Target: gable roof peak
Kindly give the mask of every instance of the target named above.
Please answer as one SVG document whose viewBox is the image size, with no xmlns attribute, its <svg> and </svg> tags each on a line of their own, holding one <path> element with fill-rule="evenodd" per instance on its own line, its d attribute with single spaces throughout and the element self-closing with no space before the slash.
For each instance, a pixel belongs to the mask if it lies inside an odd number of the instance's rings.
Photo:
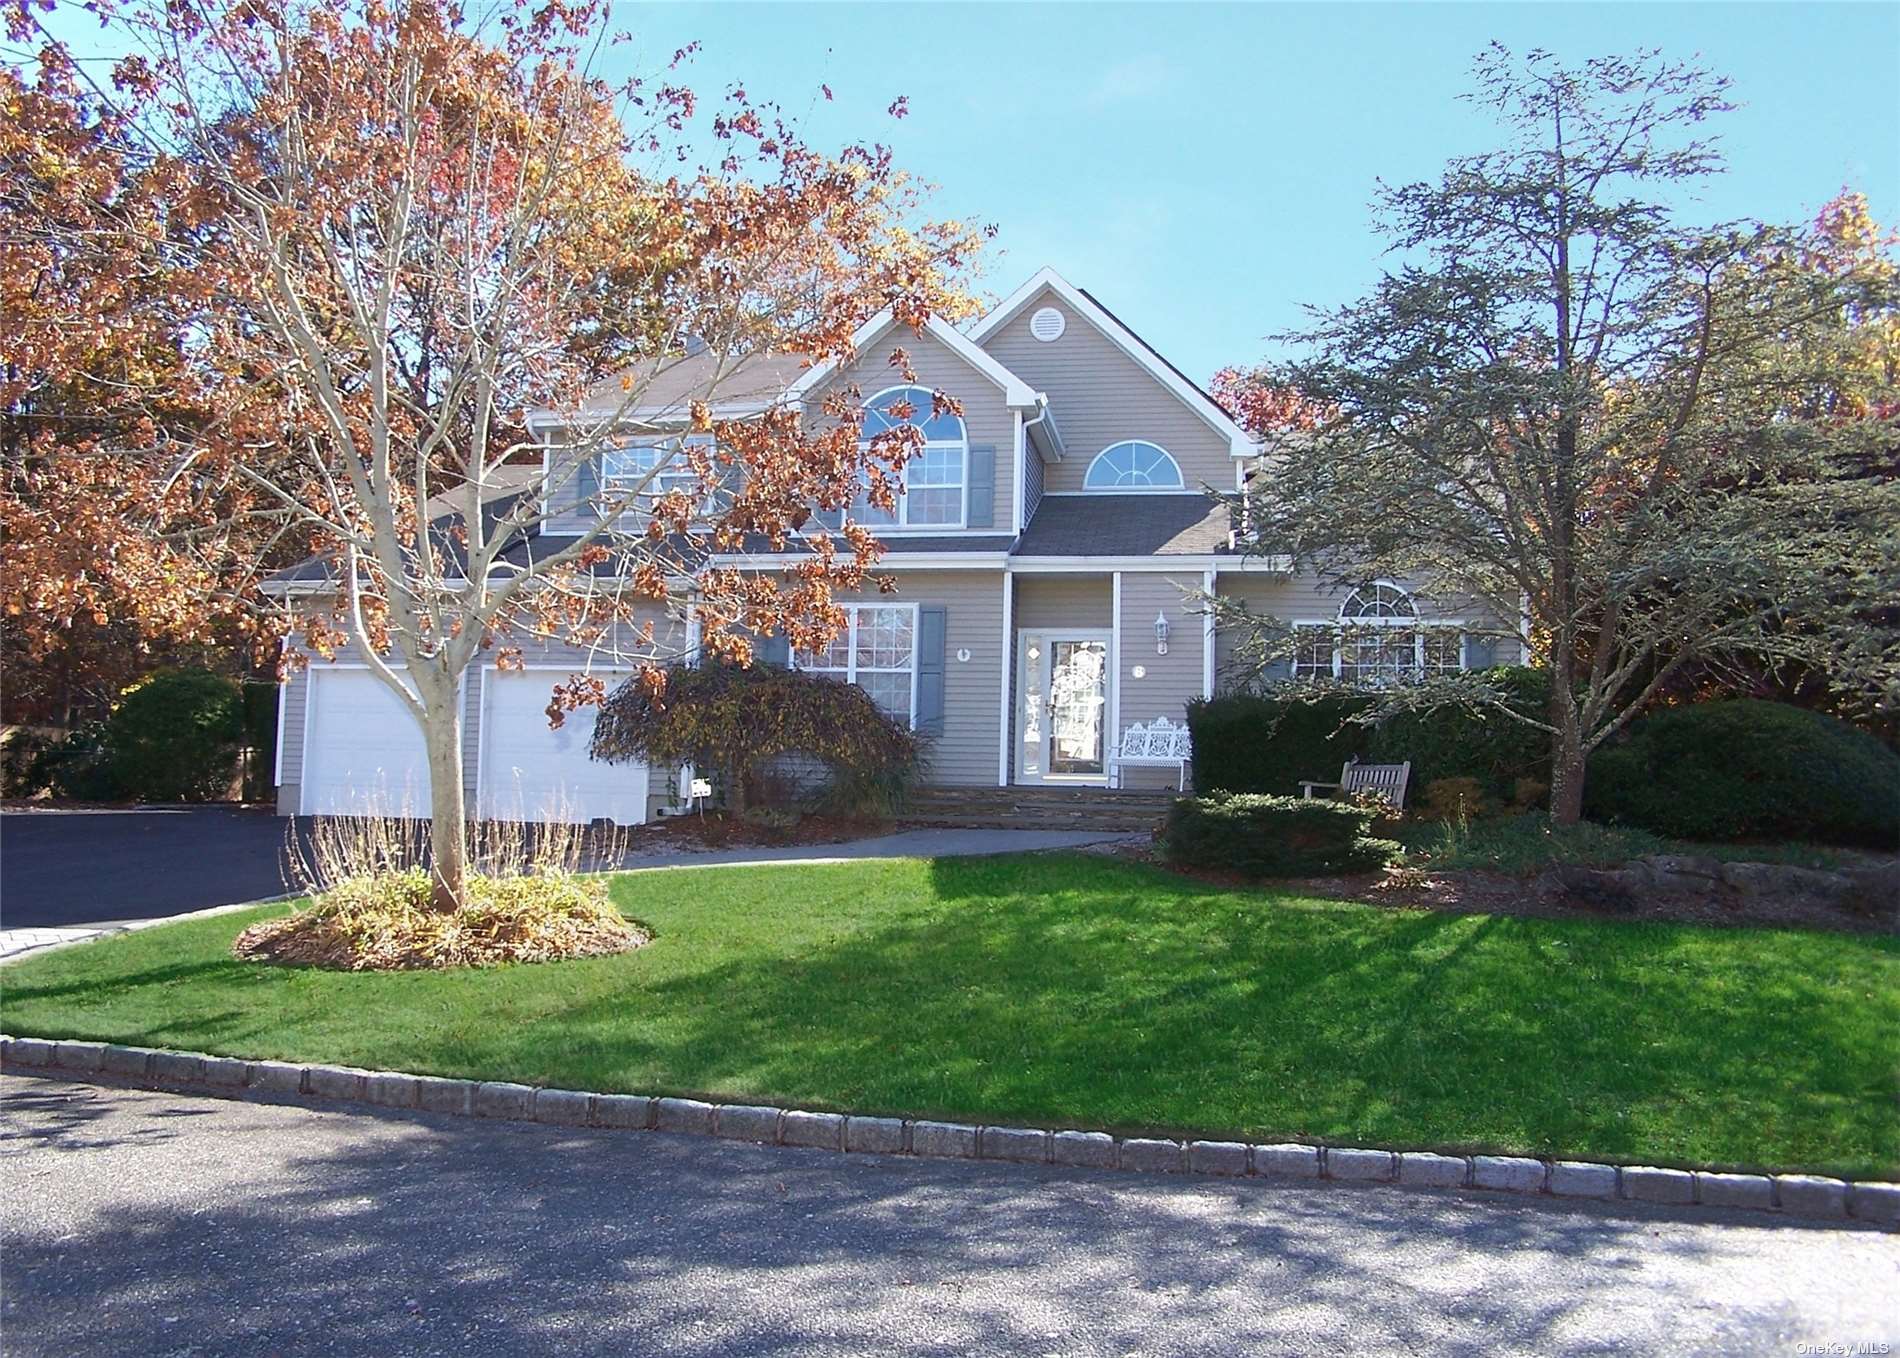
<svg viewBox="0 0 1900 1358">
<path fill-rule="evenodd" d="M 974 323 L 968 337 L 978 345 L 984 345 L 1044 292 L 1051 292 L 1106 337 L 1213 428 L 1228 438 L 1232 456 L 1249 458 L 1260 453 L 1260 445 L 1238 423 L 1231 413 L 1087 291 L 1070 283 L 1051 266 L 1044 266 L 1001 303 Z"/>
</svg>

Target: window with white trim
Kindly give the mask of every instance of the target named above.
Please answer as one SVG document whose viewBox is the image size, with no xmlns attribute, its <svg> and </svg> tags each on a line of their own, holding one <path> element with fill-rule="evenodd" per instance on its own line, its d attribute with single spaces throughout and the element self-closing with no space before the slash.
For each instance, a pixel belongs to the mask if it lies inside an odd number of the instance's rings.
<svg viewBox="0 0 1900 1358">
<path fill-rule="evenodd" d="M 1084 489 L 1110 491 L 1176 490 L 1185 488 L 1180 466 L 1167 451 L 1156 444 L 1143 440 L 1125 440 L 1111 445 L 1095 456 L 1084 475 Z"/>
<path fill-rule="evenodd" d="M 1296 680 L 1332 679 L 1353 686 L 1380 687 L 1457 671 L 1466 668 L 1466 649 L 1461 620 L 1422 620 L 1413 595 L 1390 581 L 1380 581 L 1353 591 L 1342 605 L 1335 620 L 1297 623 L 1291 676 Z"/>
<path fill-rule="evenodd" d="M 913 604 L 846 604 L 847 621 L 823 652 L 793 652 L 792 667 L 860 685 L 887 714 L 914 726 L 917 686 L 917 606 Z"/>
<path fill-rule="evenodd" d="M 958 415 L 934 410 L 933 393 L 925 387 L 905 386 L 883 391 L 867 402 L 861 432 L 861 446 L 867 447 L 876 436 L 909 426 L 918 429 L 923 441 L 906 463 L 894 513 L 871 504 L 868 487 L 852 502 L 851 517 L 872 527 L 925 527 L 958 528 L 964 526 L 968 455 L 967 427 Z"/>
<path fill-rule="evenodd" d="M 637 507 L 644 509 L 672 490 L 698 495 L 702 484 L 687 455 L 688 448 L 711 448 L 716 442 L 711 434 L 686 435 L 630 440 L 601 452 L 599 478 L 601 497 L 610 502 L 633 493 Z M 701 509 L 711 512 L 711 495 Z"/>
</svg>

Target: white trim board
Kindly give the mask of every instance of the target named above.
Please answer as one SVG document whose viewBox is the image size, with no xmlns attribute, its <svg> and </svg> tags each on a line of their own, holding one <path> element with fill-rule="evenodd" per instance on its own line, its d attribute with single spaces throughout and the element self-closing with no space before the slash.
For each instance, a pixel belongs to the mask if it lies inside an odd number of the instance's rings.
<svg viewBox="0 0 1900 1358">
<path fill-rule="evenodd" d="M 934 314 L 927 319 L 924 330 L 1003 391 L 1006 405 L 1014 409 L 1034 409 L 1038 404 L 1038 396 L 1029 385 L 950 324 Z M 804 397 L 838 372 L 844 364 L 834 358 L 810 368 L 786 390 L 785 397 L 788 402 L 801 403 Z M 891 309 L 886 308 L 864 324 L 851 338 L 850 347 L 854 355 L 860 354 L 898 323 Z"/>
<path fill-rule="evenodd" d="M 980 345 L 1017 315 L 1046 288 L 1087 321 L 1219 433 L 1228 438 L 1232 457 L 1256 457 L 1262 448 L 1237 422 L 1202 392 L 1159 359 L 1149 347 L 1106 311 L 1050 268 L 1044 267 L 972 327 L 968 338 Z"/>
</svg>

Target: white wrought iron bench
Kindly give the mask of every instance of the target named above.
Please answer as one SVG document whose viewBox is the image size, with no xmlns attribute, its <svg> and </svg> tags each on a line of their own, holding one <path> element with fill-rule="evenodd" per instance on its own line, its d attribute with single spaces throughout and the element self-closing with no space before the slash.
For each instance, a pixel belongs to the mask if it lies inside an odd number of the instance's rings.
<svg viewBox="0 0 1900 1358">
<path fill-rule="evenodd" d="M 1192 751 L 1190 731 L 1186 723 L 1172 723 L 1164 716 L 1147 723 L 1134 723 L 1123 732 L 1119 743 L 1108 759 L 1111 787 L 1120 787 L 1122 769 L 1130 766 L 1175 767 L 1178 771 L 1177 790 L 1184 791 Z"/>
<path fill-rule="evenodd" d="M 1365 764 L 1354 760 L 1343 765 L 1340 780 L 1336 783 L 1301 781 L 1302 797 L 1312 799 L 1317 788 L 1348 796 L 1362 792 L 1372 792 L 1384 797 L 1395 811 L 1403 811 L 1410 772 L 1410 761 L 1399 764 Z"/>
</svg>

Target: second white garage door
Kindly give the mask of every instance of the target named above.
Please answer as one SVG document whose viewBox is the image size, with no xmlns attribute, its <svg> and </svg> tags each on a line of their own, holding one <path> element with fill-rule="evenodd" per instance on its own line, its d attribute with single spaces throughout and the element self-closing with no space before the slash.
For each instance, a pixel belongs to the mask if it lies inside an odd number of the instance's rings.
<svg viewBox="0 0 1900 1358">
<path fill-rule="evenodd" d="M 638 824 L 646 820 L 649 775 L 644 764 L 608 764 L 592 760 L 587 753 L 598 710 L 590 707 L 568 714 L 560 729 L 550 729 L 546 711 L 554 686 L 565 677 L 565 671 L 503 671 L 485 671 L 480 748 L 481 815 L 492 819 L 584 822 L 604 818 L 623 824 Z M 611 689 L 622 676 L 601 675 Z"/>
</svg>

